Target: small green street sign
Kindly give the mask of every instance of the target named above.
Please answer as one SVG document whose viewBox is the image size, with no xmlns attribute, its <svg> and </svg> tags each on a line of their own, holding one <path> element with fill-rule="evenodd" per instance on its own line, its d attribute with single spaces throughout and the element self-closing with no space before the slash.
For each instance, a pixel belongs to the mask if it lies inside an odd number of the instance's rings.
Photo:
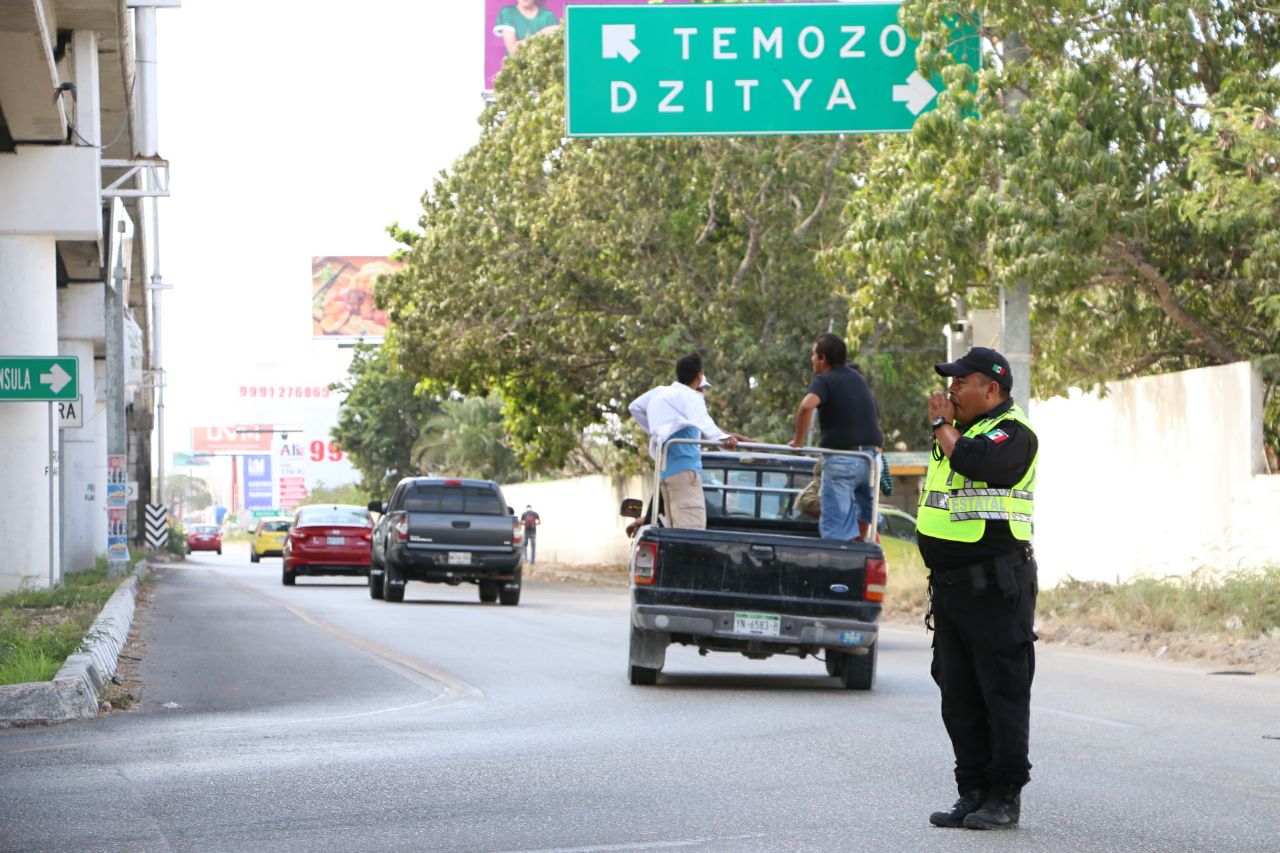
<svg viewBox="0 0 1280 853">
<path fill-rule="evenodd" d="M 916 70 L 914 41 L 898 22 L 899 1 L 796 4 L 630 5 L 566 6 L 566 107 L 568 136 L 641 136 L 881 133 L 908 132 L 919 115 L 935 106 L 941 82 L 927 80 Z M 976 32 L 967 28 L 956 33 L 954 53 L 959 61 L 979 68 L 980 47 Z"/>
<path fill-rule="evenodd" d="M 78 381 L 78 356 L 43 357 L 37 356 L 0 356 L 0 402 L 31 401 L 53 401 L 74 400 L 79 396 Z"/>
</svg>

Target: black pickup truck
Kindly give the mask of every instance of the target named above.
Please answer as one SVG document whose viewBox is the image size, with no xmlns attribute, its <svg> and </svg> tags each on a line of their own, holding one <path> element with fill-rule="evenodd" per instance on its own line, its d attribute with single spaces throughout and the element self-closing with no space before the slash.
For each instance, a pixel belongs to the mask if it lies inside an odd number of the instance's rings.
<svg viewBox="0 0 1280 853">
<path fill-rule="evenodd" d="M 816 520 L 794 510 L 795 497 L 812 477 L 815 448 L 800 448 L 810 456 L 792 454 L 787 446 L 739 443 L 739 452 L 704 452 L 702 477 L 707 509 L 707 530 L 663 527 L 655 507 L 636 535 L 629 561 L 632 600 L 629 675 L 632 684 L 655 684 L 670 643 L 696 646 L 700 653 L 729 650 L 757 660 L 778 654 L 823 656 L 827 672 L 848 689 L 869 690 L 875 682 L 878 624 L 886 581 L 885 555 L 878 544 L 820 539 Z M 622 515 L 640 519 L 640 500 L 623 501 Z M 872 459 L 873 484 L 879 479 Z"/>
<path fill-rule="evenodd" d="M 419 477 L 401 479 L 387 502 L 369 502 L 368 510 L 382 514 L 374 528 L 369 587 L 371 597 L 392 602 L 403 602 L 406 582 L 410 580 L 458 585 L 463 582 L 478 584 L 480 602 L 518 605 L 522 586 L 522 525 L 506 502 L 498 485 L 488 480 Z"/>
</svg>

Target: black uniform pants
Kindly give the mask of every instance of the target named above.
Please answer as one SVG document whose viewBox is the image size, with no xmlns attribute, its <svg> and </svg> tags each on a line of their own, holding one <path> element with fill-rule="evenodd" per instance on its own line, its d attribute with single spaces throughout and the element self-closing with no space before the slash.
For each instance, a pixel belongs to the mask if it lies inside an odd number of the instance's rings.
<svg viewBox="0 0 1280 853">
<path fill-rule="evenodd" d="M 1014 570 L 1016 594 L 1008 598 L 993 582 L 976 591 L 966 571 L 955 577 L 937 576 L 931 583 L 934 636 L 931 674 L 941 691 L 941 714 L 955 753 L 955 776 L 960 793 L 998 785 L 1024 786 L 1029 780 L 1029 719 L 1030 689 L 1034 671 L 1034 616 L 1037 591 L 1035 563 L 1032 559 Z"/>
</svg>

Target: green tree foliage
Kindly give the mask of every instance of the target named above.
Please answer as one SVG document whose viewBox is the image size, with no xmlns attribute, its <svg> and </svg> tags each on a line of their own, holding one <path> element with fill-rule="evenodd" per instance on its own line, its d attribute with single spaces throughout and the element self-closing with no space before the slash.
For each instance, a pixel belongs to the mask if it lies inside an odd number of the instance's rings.
<svg viewBox="0 0 1280 853">
<path fill-rule="evenodd" d="M 627 402 L 653 384 L 670 382 L 675 359 L 688 351 L 703 351 L 714 387 L 707 400 L 713 416 L 726 427 L 765 440 L 786 440 L 796 405 L 811 376 L 807 353 L 814 336 L 831 328 L 844 334 L 847 310 L 841 284 L 814 263 L 819 251 L 834 241 L 852 162 L 860 161 L 863 141 L 823 137 L 563 140 L 562 40 L 533 39 L 504 65 L 478 144 L 437 180 L 424 202 L 419 232 L 395 231 L 406 247 L 407 268 L 378 291 L 392 318 L 391 339 L 403 369 L 468 395 L 501 394 L 503 422 L 521 465 L 531 470 L 559 467 L 581 444 L 584 427 L 625 421 Z"/>
<path fill-rule="evenodd" d="M 858 283 L 850 298 L 863 315 L 886 316 L 893 305 L 909 320 L 935 329 L 948 320 L 950 295 L 967 291 L 975 304 L 992 304 L 995 285 L 1026 281 L 1032 288 L 1036 395 L 1060 392 L 1070 385 L 1237 361 L 1280 351 L 1280 203 L 1275 118 L 1280 99 L 1280 29 L 1276 7 L 1231 0 L 1117 0 L 1045 4 L 1019 0 L 995 0 L 982 7 L 981 32 L 996 48 L 977 76 L 948 59 L 946 20 L 968 13 L 947 0 L 922 0 L 903 7 L 904 23 L 924 38 L 918 56 L 950 84 L 937 110 L 921 117 L 912 135 L 878 140 L 877 153 L 844 211 L 848 237 L 827 259 Z M 1275 407 L 1268 425 L 1275 438 Z"/>
<path fill-rule="evenodd" d="M 194 477 L 187 474 L 170 474 L 165 477 L 165 494 L 167 499 L 172 502 L 180 502 L 183 513 L 190 513 L 207 508 L 212 505 L 212 498 L 208 483 L 203 479 Z"/>
<path fill-rule="evenodd" d="M 430 418 L 413 450 L 413 454 L 420 469 L 435 475 L 478 478 L 506 482 L 523 479 L 514 455 L 506 445 L 501 405 L 497 397 L 485 398 L 473 397 L 443 401 L 439 413 Z"/>
<path fill-rule="evenodd" d="M 334 390 L 346 395 L 333 436 L 348 454 L 361 476 L 361 487 L 366 493 L 383 494 L 401 478 L 422 473 L 414 459 L 413 450 L 423 426 L 440 411 L 438 398 L 415 394 L 417 380 L 394 367 L 388 353 L 381 347 L 362 345 L 356 347 L 346 381 L 332 386 Z"/>
<path fill-rule="evenodd" d="M 323 482 L 318 482 L 316 486 L 307 497 L 307 504 L 324 504 L 366 506 L 372 498 L 368 491 L 355 484 L 346 484 L 334 487 L 326 487 Z"/>
</svg>

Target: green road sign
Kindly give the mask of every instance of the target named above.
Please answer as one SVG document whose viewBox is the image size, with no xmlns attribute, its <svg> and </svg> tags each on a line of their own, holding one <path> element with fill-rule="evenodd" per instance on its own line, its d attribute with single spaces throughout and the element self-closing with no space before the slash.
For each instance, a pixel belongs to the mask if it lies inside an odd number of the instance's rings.
<svg viewBox="0 0 1280 853">
<path fill-rule="evenodd" d="M 871 3 L 566 6 L 566 107 L 568 136 L 641 136 L 881 133 L 909 131 L 918 115 L 934 107 L 941 82 L 921 77 L 914 64 L 917 41 L 909 38 L 898 22 L 899 1 Z M 978 67 L 980 51 L 977 35 L 968 28 L 954 38 L 956 60 Z"/>
<path fill-rule="evenodd" d="M 0 402 L 75 400 L 79 394 L 78 383 L 78 356 L 45 357 L 31 356 L 0 356 Z"/>
</svg>

